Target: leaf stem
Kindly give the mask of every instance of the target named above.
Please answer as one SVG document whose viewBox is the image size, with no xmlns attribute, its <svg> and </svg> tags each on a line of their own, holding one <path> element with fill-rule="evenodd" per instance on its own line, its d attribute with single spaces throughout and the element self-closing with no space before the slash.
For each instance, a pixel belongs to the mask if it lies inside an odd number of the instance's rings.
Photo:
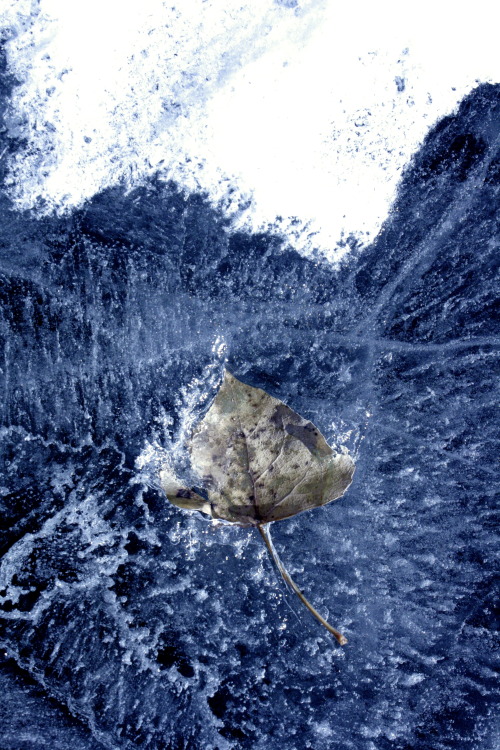
<svg viewBox="0 0 500 750">
<path fill-rule="evenodd" d="M 317 611 L 306 598 L 302 592 L 295 583 L 283 565 L 276 552 L 272 543 L 270 535 L 266 527 L 260 524 L 257 527 L 274 562 L 286 583 L 290 586 L 298 597 L 312 614 L 336 639 L 340 645 L 345 645 L 348 641 L 341 633 L 330 625 Z"/>
</svg>

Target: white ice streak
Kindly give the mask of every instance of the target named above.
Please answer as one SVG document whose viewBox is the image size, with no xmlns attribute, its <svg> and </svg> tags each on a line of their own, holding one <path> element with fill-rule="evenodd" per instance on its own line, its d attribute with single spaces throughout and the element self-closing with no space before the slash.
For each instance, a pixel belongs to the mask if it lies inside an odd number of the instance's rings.
<svg viewBox="0 0 500 750">
<path fill-rule="evenodd" d="M 170 415 L 165 414 L 163 428 L 160 437 L 153 441 L 146 441 L 135 462 L 137 473 L 136 481 L 161 491 L 160 472 L 165 470 L 182 485 L 183 481 L 180 477 L 189 464 L 186 454 L 186 444 L 195 424 L 200 418 L 200 408 L 211 396 L 213 397 L 222 379 L 227 356 L 227 343 L 221 335 L 216 335 L 212 347 L 212 359 L 205 369 L 202 377 L 194 377 L 187 386 L 181 388 L 175 402 L 177 418 L 177 425 Z"/>
<path fill-rule="evenodd" d="M 315 246 L 328 251 L 332 260 L 344 252 L 334 244 L 351 233 L 363 242 L 373 237 L 385 219 L 403 168 L 434 122 L 452 109 L 480 81 L 500 81 L 495 23 L 488 23 L 488 3 L 478 0 L 473 13 L 460 14 L 449 0 L 438 4 L 427 1 L 404 7 L 392 0 L 341 5 L 328 0 L 306 0 L 298 4 L 256 0 L 250 3 L 185 0 L 180 7 L 158 0 L 130 3 L 90 0 L 42 0 L 36 7 L 26 0 L 6 2 L 0 21 L 12 34 L 7 46 L 10 70 L 21 82 L 15 91 L 8 123 L 11 134 L 26 139 L 26 145 L 10 162 L 10 189 L 18 207 L 44 212 L 69 210 L 109 185 L 133 186 L 159 170 L 164 179 L 175 179 L 188 190 L 203 189 L 234 216 L 237 225 L 256 229 L 271 224 L 285 233 L 296 248 L 308 253 Z"/>
</svg>

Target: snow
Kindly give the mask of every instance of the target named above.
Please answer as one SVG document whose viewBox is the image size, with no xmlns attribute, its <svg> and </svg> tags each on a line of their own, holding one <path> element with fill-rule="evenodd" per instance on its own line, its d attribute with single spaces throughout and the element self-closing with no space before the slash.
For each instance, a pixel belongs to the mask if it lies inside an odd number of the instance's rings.
<svg viewBox="0 0 500 750">
<path fill-rule="evenodd" d="M 136 186 L 156 172 L 189 190 L 205 190 L 213 205 L 222 206 L 236 226 L 278 231 L 299 251 L 311 255 L 316 249 L 333 261 L 345 255 L 347 236 L 367 245 L 385 221 L 406 164 L 437 120 L 454 110 L 463 97 L 480 81 L 500 81 L 500 64 L 489 2 L 478 0 L 472 13 L 459 13 L 451 2 L 424 2 L 404 12 L 394 0 L 342 4 L 315 0 L 287 4 L 263 0 L 251 3 L 186 1 L 179 8 L 158 0 L 140 3 L 42 0 L 30 16 L 30 3 L 6 2 L 0 22 L 11 34 L 6 46 L 10 71 L 20 82 L 11 103 L 7 127 L 25 141 L 10 159 L 9 186 L 18 208 L 31 208 L 42 214 L 72 210 L 106 187 L 116 185 Z"/>
</svg>

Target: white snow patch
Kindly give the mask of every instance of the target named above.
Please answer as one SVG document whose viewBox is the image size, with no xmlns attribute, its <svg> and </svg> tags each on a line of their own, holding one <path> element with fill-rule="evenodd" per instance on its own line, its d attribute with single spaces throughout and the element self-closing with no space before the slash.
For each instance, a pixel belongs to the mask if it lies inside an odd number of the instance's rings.
<svg viewBox="0 0 500 750">
<path fill-rule="evenodd" d="M 425 679 L 425 675 L 418 673 L 413 673 L 415 674 L 408 675 L 404 681 L 405 685 L 410 687 L 420 683 L 421 682 Z"/>
<path fill-rule="evenodd" d="M 131 188 L 159 170 L 164 179 L 175 179 L 188 190 L 202 189 L 234 215 L 235 224 L 255 229 L 272 225 L 283 232 L 297 249 L 306 253 L 318 246 L 333 260 L 346 251 L 336 244 L 351 233 L 364 243 L 374 237 L 386 217 L 403 168 L 434 122 L 449 112 L 480 81 L 500 81 L 500 60 L 490 3 L 477 0 L 473 14 L 459 14 L 451 0 L 404 6 L 392 0 L 340 4 L 331 0 L 305 0 L 292 7 L 269 0 L 247 2 L 186 0 L 178 8 L 162 0 L 125 3 L 120 0 L 42 0 L 36 5 L 26 0 L 7 0 L 0 14 L 0 25 L 11 32 L 7 48 L 10 71 L 21 81 L 14 94 L 8 124 L 10 133 L 26 139 L 26 145 L 10 162 L 10 190 L 17 206 L 43 213 L 70 210 L 107 186 L 122 183 Z"/>
<path fill-rule="evenodd" d="M 322 722 L 314 722 L 312 725 L 313 730 L 317 736 L 321 737 L 326 738 L 332 737 L 334 733 L 332 728 L 328 722 L 324 721 Z"/>
</svg>

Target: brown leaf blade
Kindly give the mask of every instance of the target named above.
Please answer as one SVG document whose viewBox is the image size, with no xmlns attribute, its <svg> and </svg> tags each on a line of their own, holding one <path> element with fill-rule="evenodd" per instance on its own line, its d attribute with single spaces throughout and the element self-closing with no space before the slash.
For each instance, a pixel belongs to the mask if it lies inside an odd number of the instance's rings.
<svg viewBox="0 0 500 750">
<path fill-rule="evenodd" d="M 355 465 L 349 456 L 334 453 L 318 429 L 287 406 L 261 389 L 246 385 L 226 370 L 223 382 L 212 405 L 204 418 L 195 429 L 190 441 L 191 463 L 209 493 L 212 516 L 245 526 L 255 526 L 287 518 L 306 510 L 326 504 L 340 497 L 351 483 Z"/>
<path fill-rule="evenodd" d="M 210 513 L 210 506 L 205 499 L 193 490 L 186 488 L 180 480 L 174 475 L 170 469 L 163 469 L 160 473 L 160 480 L 161 486 L 167 497 L 171 503 L 179 507 L 190 510 L 198 510 Z"/>
</svg>

